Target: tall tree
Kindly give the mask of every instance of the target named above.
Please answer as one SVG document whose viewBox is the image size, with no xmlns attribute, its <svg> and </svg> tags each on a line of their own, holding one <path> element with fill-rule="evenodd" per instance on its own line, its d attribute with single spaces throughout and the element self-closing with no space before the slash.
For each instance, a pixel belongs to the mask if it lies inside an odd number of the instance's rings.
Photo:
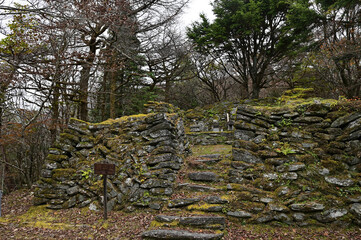
<svg viewBox="0 0 361 240">
<path fill-rule="evenodd" d="M 189 51 L 190 53 L 189 45 L 178 31 L 168 25 L 158 30 L 157 35 L 148 38 L 149 40 L 143 46 L 143 48 L 148 77 L 149 77 L 150 82 L 145 84 L 149 86 L 149 91 L 155 91 L 156 87 L 162 88 L 164 93 L 164 101 L 169 102 L 170 100 L 170 89 L 175 81 L 182 81 L 190 78 L 189 69 L 190 65 L 189 58 Z"/>
<path fill-rule="evenodd" d="M 309 62 L 317 72 L 318 77 L 322 79 L 329 88 L 330 92 L 334 93 L 334 97 L 341 95 L 351 98 L 361 95 L 361 6 L 361 2 L 353 0 L 332 0 L 330 1 L 318 0 L 316 7 L 322 16 L 322 24 L 316 33 L 319 44 L 310 58 Z"/>
<path fill-rule="evenodd" d="M 124 29 L 128 29 L 134 36 L 143 34 L 154 30 L 171 21 L 176 17 L 187 2 L 187 0 L 127 0 L 103 0 L 99 1 L 95 0 L 84 1 L 72 0 L 65 4 L 59 0 L 46 0 L 53 11 L 52 15 L 60 16 L 63 20 L 59 26 L 72 29 L 77 32 L 79 46 L 77 50 L 79 58 L 75 60 L 81 67 L 79 79 L 79 117 L 83 120 L 87 120 L 88 116 L 90 79 L 99 71 L 99 64 L 106 62 L 114 64 L 114 61 L 109 62 L 108 60 L 101 59 L 99 54 L 105 46 L 110 47 L 115 51 L 118 58 L 135 60 L 134 55 L 130 54 L 126 49 L 130 47 L 129 45 L 122 46 L 114 43 L 114 38 L 107 37 L 111 35 L 117 39 L 117 43 L 124 33 Z M 132 44 L 131 41 L 123 41 L 122 43 Z M 114 103 L 114 98 L 110 98 Z M 114 81 L 112 86 L 115 86 Z"/>
<path fill-rule="evenodd" d="M 229 94 L 231 89 L 235 87 L 236 84 L 233 80 L 229 75 L 229 70 L 227 65 L 223 62 L 219 63 L 217 58 L 207 55 L 198 53 L 194 50 L 191 57 L 193 66 L 192 71 L 195 77 L 201 82 L 203 87 L 210 95 L 214 103 L 215 102 L 229 100 Z"/>
<path fill-rule="evenodd" d="M 289 1 L 277 0 L 215 0 L 213 4 L 213 10 L 216 16 L 213 24 L 203 15 L 201 22 L 196 22 L 188 30 L 188 36 L 197 46 L 200 51 L 207 52 L 215 51 L 220 53 L 222 57 L 231 65 L 237 75 L 233 75 L 233 79 L 239 82 L 249 93 L 249 97 L 254 98 L 258 98 L 261 90 L 269 80 L 268 75 L 274 74 L 276 64 L 286 56 L 301 48 L 309 39 L 310 34 L 316 18 L 316 14 L 309 8 L 308 0 L 293 0 Z"/>
</svg>

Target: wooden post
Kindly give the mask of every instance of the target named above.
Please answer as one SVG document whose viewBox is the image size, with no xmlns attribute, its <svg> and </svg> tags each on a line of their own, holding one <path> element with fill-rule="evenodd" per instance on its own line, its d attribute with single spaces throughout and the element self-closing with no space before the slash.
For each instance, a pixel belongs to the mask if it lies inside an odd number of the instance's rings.
<svg viewBox="0 0 361 240">
<path fill-rule="evenodd" d="M 1 189 L 0 192 L 0 218 L 1 216 L 1 205 L 2 193 L 3 193 Z"/>
<path fill-rule="evenodd" d="M 107 218 L 107 174 L 104 174 L 103 177 L 103 181 L 104 197 L 104 220 L 108 219 Z"/>
<path fill-rule="evenodd" d="M 107 175 L 115 175 L 115 164 L 101 163 L 95 163 L 94 166 L 94 173 L 97 174 L 102 174 L 103 176 L 103 184 L 104 206 L 104 220 L 108 219 L 107 218 Z"/>
</svg>

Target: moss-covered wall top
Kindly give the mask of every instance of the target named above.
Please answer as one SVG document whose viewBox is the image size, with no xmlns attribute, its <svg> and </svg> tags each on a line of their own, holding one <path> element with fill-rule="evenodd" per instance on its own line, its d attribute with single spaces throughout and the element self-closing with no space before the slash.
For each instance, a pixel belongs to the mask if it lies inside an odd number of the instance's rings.
<svg viewBox="0 0 361 240">
<path fill-rule="evenodd" d="M 183 123 L 177 114 L 155 113 L 126 117 L 97 124 L 92 124 L 74 119 L 70 121 L 69 127 L 61 134 L 59 139 L 51 149 L 42 172 L 42 176 L 35 194 L 35 204 L 48 204 L 48 207 L 53 209 L 74 207 L 82 207 L 93 203 L 93 207 L 102 202 L 102 183 L 101 176 L 94 175 L 93 164 L 99 162 L 115 163 L 116 167 L 116 174 L 108 178 L 108 183 L 109 196 L 108 207 L 118 209 L 130 204 L 141 206 L 149 206 L 158 210 L 167 197 L 173 193 L 173 187 L 176 176 L 183 163 L 183 158 L 189 149 L 185 138 Z"/>
</svg>

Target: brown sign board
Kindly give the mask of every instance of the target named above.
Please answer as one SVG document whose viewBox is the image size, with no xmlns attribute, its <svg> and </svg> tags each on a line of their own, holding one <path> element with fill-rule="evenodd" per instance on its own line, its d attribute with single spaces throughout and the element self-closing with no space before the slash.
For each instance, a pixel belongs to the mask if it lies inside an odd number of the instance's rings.
<svg viewBox="0 0 361 240">
<path fill-rule="evenodd" d="M 110 175 L 115 175 L 115 164 L 101 163 L 95 163 L 94 166 L 94 172 L 95 174 Z"/>
</svg>

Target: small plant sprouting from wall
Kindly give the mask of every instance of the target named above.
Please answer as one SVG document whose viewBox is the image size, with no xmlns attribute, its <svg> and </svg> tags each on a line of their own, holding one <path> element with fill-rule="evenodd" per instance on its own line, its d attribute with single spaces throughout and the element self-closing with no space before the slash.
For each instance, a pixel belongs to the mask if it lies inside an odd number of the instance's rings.
<svg viewBox="0 0 361 240">
<path fill-rule="evenodd" d="M 279 123 L 280 127 L 288 127 L 292 125 L 292 119 L 286 118 L 282 118 L 282 119 Z"/>
<path fill-rule="evenodd" d="M 275 152 L 280 153 L 284 154 L 282 155 L 287 155 L 292 154 L 297 152 L 287 143 L 281 143 L 282 146 L 280 148 L 276 148 L 275 151 Z"/>
<path fill-rule="evenodd" d="M 82 179 L 88 180 L 89 179 L 93 177 L 94 176 L 94 172 L 93 169 L 89 168 L 90 169 L 82 170 L 81 173 Z"/>
</svg>

